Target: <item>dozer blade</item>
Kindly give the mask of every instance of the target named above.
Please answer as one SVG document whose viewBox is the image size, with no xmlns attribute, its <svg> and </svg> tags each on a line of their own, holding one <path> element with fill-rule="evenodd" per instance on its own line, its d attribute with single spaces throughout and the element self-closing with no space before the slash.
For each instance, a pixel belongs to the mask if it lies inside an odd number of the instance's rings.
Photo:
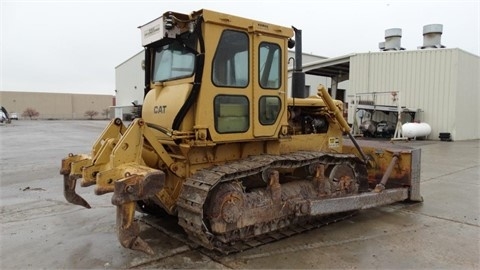
<svg viewBox="0 0 480 270">
<path fill-rule="evenodd" d="M 88 202 L 75 192 L 76 182 L 76 181 L 79 177 L 75 175 L 70 175 L 64 174 L 64 196 L 68 202 L 85 207 L 86 208 L 91 208 L 91 207 Z"/>
<path fill-rule="evenodd" d="M 148 199 L 153 196 L 162 189 L 164 185 L 165 175 L 162 171 L 149 172 L 146 176 L 138 175 L 131 175 L 114 183 L 114 194 L 112 198 L 112 204 L 117 205 L 117 233 L 119 241 L 123 247 L 144 252 L 153 256 L 154 252 L 150 246 L 139 236 L 139 225 L 134 219 L 136 201 Z"/>
<path fill-rule="evenodd" d="M 409 191 L 408 188 L 396 188 L 392 189 L 388 189 L 381 192 L 371 192 L 350 196 L 327 199 L 328 200 L 311 200 L 307 201 L 306 209 L 308 209 L 308 214 L 313 216 L 330 214 L 370 208 L 381 206 L 407 200 L 409 195 Z"/>
</svg>

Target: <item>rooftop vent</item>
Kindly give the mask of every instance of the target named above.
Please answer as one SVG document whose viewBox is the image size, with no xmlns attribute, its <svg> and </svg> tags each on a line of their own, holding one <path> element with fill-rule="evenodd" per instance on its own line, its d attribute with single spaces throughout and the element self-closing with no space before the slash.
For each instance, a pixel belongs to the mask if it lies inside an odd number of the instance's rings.
<svg viewBox="0 0 480 270">
<path fill-rule="evenodd" d="M 379 42 L 378 46 L 381 51 L 383 51 L 385 48 L 385 42 Z"/>
<path fill-rule="evenodd" d="M 443 32 L 443 25 L 441 24 L 432 24 L 428 25 L 423 26 L 423 46 L 420 47 L 420 49 L 433 48 L 445 48 L 445 46 L 441 45 L 441 36 Z"/>
<path fill-rule="evenodd" d="M 398 28 L 393 28 L 385 30 L 385 46 L 383 50 L 385 51 L 400 50 L 405 50 L 401 46 L 402 29 Z"/>
</svg>

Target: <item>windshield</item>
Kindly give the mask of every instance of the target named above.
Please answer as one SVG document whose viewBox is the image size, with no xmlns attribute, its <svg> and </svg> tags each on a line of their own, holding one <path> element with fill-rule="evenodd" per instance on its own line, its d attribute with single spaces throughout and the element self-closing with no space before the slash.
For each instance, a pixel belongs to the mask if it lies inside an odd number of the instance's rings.
<svg viewBox="0 0 480 270">
<path fill-rule="evenodd" d="M 156 50 L 154 62 L 153 77 L 153 81 L 157 82 L 160 81 L 166 81 L 179 78 L 188 77 L 192 75 L 194 71 L 195 58 L 195 54 L 190 50 L 186 49 L 182 44 L 175 40 L 174 42 L 160 47 Z"/>
</svg>

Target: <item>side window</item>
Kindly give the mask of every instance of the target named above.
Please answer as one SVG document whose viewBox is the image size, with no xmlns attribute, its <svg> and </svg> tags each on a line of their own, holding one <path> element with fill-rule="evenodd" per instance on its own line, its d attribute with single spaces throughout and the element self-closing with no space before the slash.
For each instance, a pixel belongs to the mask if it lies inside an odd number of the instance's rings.
<svg viewBox="0 0 480 270">
<path fill-rule="evenodd" d="M 281 51 L 279 45 L 274 43 L 262 42 L 259 46 L 259 79 L 259 83 L 262 88 L 269 89 L 278 89 L 281 84 Z"/>
<path fill-rule="evenodd" d="M 259 120 L 261 124 L 265 125 L 269 125 L 274 124 L 277 118 L 280 111 L 281 105 L 281 101 L 279 97 L 275 96 L 264 96 L 259 99 L 260 104 L 259 109 Z"/>
<path fill-rule="evenodd" d="M 249 103 L 247 97 L 243 96 L 221 95 L 215 96 L 214 104 L 215 124 L 215 128 L 218 133 L 233 133 L 244 132 L 248 130 L 249 126 Z"/>
<path fill-rule="evenodd" d="M 173 42 L 173 43 L 157 48 L 155 54 L 155 63 L 153 71 L 153 75 L 152 80 L 156 82 L 159 81 L 164 81 L 191 76 L 193 74 L 195 65 L 195 55 L 190 51 L 186 49 L 180 44 L 177 42 Z"/>
<path fill-rule="evenodd" d="M 222 34 L 213 60 L 212 71 L 212 80 L 214 85 L 226 87 L 246 87 L 249 82 L 249 55 L 248 46 L 249 42 L 247 33 L 229 30 L 225 30 Z"/>
</svg>

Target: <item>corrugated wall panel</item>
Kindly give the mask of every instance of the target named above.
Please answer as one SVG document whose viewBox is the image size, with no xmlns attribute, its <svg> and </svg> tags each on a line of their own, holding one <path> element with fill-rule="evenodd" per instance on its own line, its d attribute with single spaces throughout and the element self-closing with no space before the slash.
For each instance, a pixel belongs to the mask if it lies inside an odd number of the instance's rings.
<svg viewBox="0 0 480 270">
<path fill-rule="evenodd" d="M 456 109 L 457 110 L 450 112 L 456 116 L 455 120 L 454 139 L 459 140 L 477 139 L 480 138 L 480 111 L 479 107 L 480 103 L 480 57 L 471 54 L 461 50 L 458 50 L 458 68 L 456 85 L 457 89 Z"/>
<path fill-rule="evenodd" d="M 457 89 L 453 75 L 457 69 L 458 49 L 440 49 L 438 50 L 396 51 L 359 54 L 351 58 L 350 85 L 350 94 L 366 92 L 380 92 L 401 91 L 401 105 L 411 108 L 417 108 L 423 110 L 416 118 L 429 124 L 433 127 L 429 139 L 438 139 L 438 133 L 455 129 L 456 95 Z M 376 103 L 384 105 L 394 105 L 391 95 L 377 95 Z"/>
</svg>

